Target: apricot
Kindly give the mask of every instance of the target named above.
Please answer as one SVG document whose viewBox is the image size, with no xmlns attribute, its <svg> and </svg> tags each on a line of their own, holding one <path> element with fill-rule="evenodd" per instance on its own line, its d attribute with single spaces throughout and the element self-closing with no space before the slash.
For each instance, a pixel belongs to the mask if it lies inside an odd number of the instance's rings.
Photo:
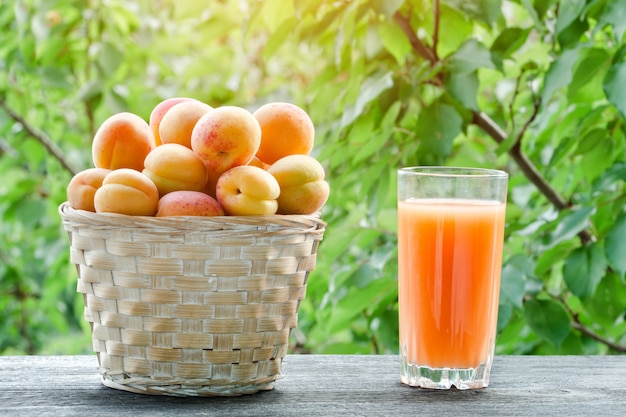
<svg viewBox="0 0 626 417">
<path fill-rule="evenodd" d="M 209 105 L 197 100 L 189 100 L 174 105 L 167 111 L 161 120 L 159 127 L 159 133 L 160 139 L 163 144 L 172 143 L 177 143 L 185 146 L 191 149 L 191 134 L 193 129 L 199 118 L 212 109 Z"/>
<path fill-rule="evenodd" d="M 217 181 L 218 181 L 221 174 L 211 173 L 212 172 L 207 172 L 207 182 L 205 187 L 203 190 L 203 192 L 215 198 L 216 198 L 216 189 Z"/>
<path fill-rule="evenodd" d="M 202 192 L 192 191 L 186 191 L 174 191 L 160 198 L 157 208 L 156 217 L 173 216 L 220 216 L 224 215 L 224 211 L 218 202 L 212 197 Z"/>
<path fill-rule="evenodd" d="M 201 158 L 205 163 L 209 174 L 216 178 L 228 170 L 234 167 L 248 164 L 253 158 L 259 147 L 261 140 L 261 129 L 255 117 L 246 109 L 235 106 L 222 106 L 209 111 L 198 120 L 192 132 L 191 141 L 191 147 Z"/>
<path fill-rule="evenodd" d="M 256 156 L 247 164 L 249 165 L 258 167 L 263 169 L 267 169 L 270 165 L 266 164 L 257 157 Z"/>
<path fill-rule="evenodd" d="M 277 200 L 278 204 L 277 214 L 312 214 L 319 210 L 327 201 L 330 193 L 329 185 L 325 180 L 325 171 L 321 164 L 314 158 L 308 155 L 295 154 L 281 158 L 266 170 L 278 181 L 280 188 L 280 194 Z"/>
<path fill-rule="evenodd" d="M 152 150 L 145 159 L 143 174 L 150 178 L 158 188 L 160 197 L 170 192 L 180 190 L 201 191 L 205 187 L 207 180 L 207 175 L 205 165 L 198 155 L 188 148 L 183 145 L 173 143 L 161 145 Z"/>
<path fill-rule="evenodd" d="M 129 112 L 121 112 L 111 116 L 102 123 L 95 134 L 92 144 L 92 156 L 95 167 L 114 170 L 120 168 L 129 168 L 141 171 L 145 157 L 155 146 L 154 136 L 147 122 L 137 115 Z"/>
<path fill-rule="evenodd" d="M 158 103 L 153 109 L 149 117 L 149 125 L 153 133 L 154 138 L 156 147 L 162 143 L 160 137 L 159 130 L 161 121 L 164 116 L 169 109 L 175 105 L 185 101 L 189 101 L 194 100 L 193 98 L 183 97 L 173 97 L 164 100 Z"/>
<path fill-rule="evenodd" d="M 268 215 L 275 214 L 278 206 L 276 200 L 280 193 L 280 188 L 278 183 L 274 177 L 266 171 L 258 167 L 247 165 L 233 167 L 220 176 L 217 182 L 216 191 L 218 201 L 226 213 L 230 215 L 246 216 L 247 215 Z"/>
<path fill-rule="evenodd" d="M 108 169 L 100 168 L 88 168 L 74 175 L 68 184 L 66 192 L 69 205 L 75 209 L 90 211 L 95 213 L 94 200 L 95 191 L 102 185 L 103 178 L 112 171 Z"/>
<path fill-rule="evenodd" d="M 260 124 L 262 133 L 261 143 L 256 155 L 263 162 L 270 165 L 285 156 L 293 154 L 310 154 L 314 144 L 315 131 L 313 122 L 307 113 L 301 108 L 294 104 L 282 102 L 272 102 L 264 105 L 254 112 L 254 116 Z"/>
<path fill-rule="evenodd" d="M 94 204 L 96 212 L 101 213 L 117 213 L 131 215 L 153 216 L 156 212 L 159 199 L 158 189 L 152 180 L 137 170 L 126 168 L 121 168 L 112 171 L 105 177 L 100 188 L 97 189 L 94 196 Z"/>
</svg>

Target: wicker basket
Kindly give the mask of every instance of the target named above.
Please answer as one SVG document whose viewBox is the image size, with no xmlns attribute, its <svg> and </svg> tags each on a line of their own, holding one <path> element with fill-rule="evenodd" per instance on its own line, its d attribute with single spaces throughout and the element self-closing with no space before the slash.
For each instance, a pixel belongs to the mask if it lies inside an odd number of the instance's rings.
<svg viewBox="0 0 626 417">
<path fill-rule="evenodd" d="M 157 218 L 95 213 L 72 209 L 66 202 L 58 209 L 70 241 L 70 257 L 78 272 L 78 291 L 84 295 L 86 320 L 91 324 L 94 350 L 97 354 L 103 385 L 137 393 L 184 396 L 237 395 L 272 389 L 275 381 L 281 376 L 281 363 L 286 353 L 291 330 L 297 326 L 298 307 L 305 294 L 308 275 L 315 268 L 316 251 L 327 225 L 316 215 L 302 215 L 194 217 Z"/>
</svg>

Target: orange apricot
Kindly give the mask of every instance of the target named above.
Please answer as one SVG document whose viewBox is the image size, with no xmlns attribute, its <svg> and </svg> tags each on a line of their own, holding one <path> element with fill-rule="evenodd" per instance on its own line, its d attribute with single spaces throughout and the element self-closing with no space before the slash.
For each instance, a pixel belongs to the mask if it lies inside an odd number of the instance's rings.
<svg viewBox="0 0 626 417">
<path fill-rule="evenodd" d="M 282 102 L 272 102 L 262 106 L 253 113 L 261 126 L 262 136 L 260 145 L 256 155 L 263 162 L 270 165 L 285 156 L 293 154 L 309 154 L 313 148 L 315 132 L 313 122 L 307 113 L 301 108 L 294 104 Z"/>
<path fill-rule="evenodd" d="M 225 214 L 217 200 L 202 192 L 181 190 L 172 192 L 164 196 L 159 200 L 156 217 L 173 216 L 221 216 Z"/>
<path fill-rule="evenodd" d="M 111 172 L 111 170 L 102 168 L 88 168 L 74 175 L 68 184 L 66 192 L 69 205 L 75 209 L 90 211 L 95 213 L 94 200 L 95 191 L 100 187 L 105 176 Z"/>
<path fill-rule="evenodd" d="M 94 196 L 94 204 L 96 212 L 101 213 L 115 213 L 131 215 L 152 216 L 156 213 L 159 197 L 159 193 L 155 184 L 146 176 L 140 172 L 133 169 L 124 168 L 114 170 L 105 177 L 100 188 L 97 189 Z"/>
<path fill-rule="evenodd" d="M 253 115 L 246 109 L 235 106 L 222 106 L 209 111 L 200 118 L 192 131 L 191 144 L 193 151 L 197 153 L 205 163 L 209 175 L 215 178 L 234 166 L 247 165 L 253 158 L 258 149 L 261 139 L 261 130 L 259 124 Z"/>
<path fill-rule="evenodd" d="M 269 173 L 261 168 L 248 165 L 244 165 L 231 168 L 220 176 L 216 186 L 217 200 L 228 215 L 246 216 L 247 215 L 271 215 L 276 213 L 278 206 L 277 199 L 281 191 L 279 184 L 275 178 Z"/>
<path fill-rule="evenodd" d="M 173 106 L 182 102 L 194 100 L 193 98 L 185 97 L 173 97 L 164 100 L 158 103 L 153 109 L 149 117 L 149 125 L 153 133 L 155 139 L 155 143 L 158 147 L 162 142 L 160 138 L 159 130 L 161 121 L 164 116 L 169 110 Z"/>
<path fill-rule="evenodd" d="M 177 143 L 185 146 L 191 149 L 191 137 L 192 131 L 199 118 L 212 109 L 209 105 L 197 100 L 191 100 L 176 104 L 169 109 L 165 114 L 162 119 L 159 126 L 159 133 L 160 139 L 163 144 L 173 143 Z"/>
<path fill-rule="evenodd" d="M 325 179 L 325 172 L 323 166 L 314 158 L 308 155 L 294 154 L 280 159 L 266 170 L 278 181 L 280 188 L 280 194 L 278 198 L 277 214 L 312 214 L 320 210 L 329 198 L 330 190 L 329 184 Z"/>
<path fill-rule="evenodd" d="M 270 165 L 266 164 L 257 157 L 255 156 L 248 164 L 248 165 L 255 166 L 260 168 L 265 169 L 269 168 Z"/>
<path fill-rule="evenodd" d="M 207 182 L 207 174 L 205 165 L 198 155 L 190 149 L 183 145 L 175 143 L 165 143 L 152 150 L 147 156 L 144 162 L 144 167 L 143 174 L 150 178 L 158 188 L 161 197 L 170 192 L 182 190 L 197 191 L 203 190 Z"/>
<path fill-rule="evenodd" d="M 95 134 L 92 144 L 92 156 L 95 167 L 109 169 L 127 168 L 134 169 L 139 171 L 143 169 L 143 163 L 146 156 L 155 146 L 154 136 L 147 122 L 137 115 L 129 112 L 121 112 L 111 116 L 102 123 Z"/>
</svg>

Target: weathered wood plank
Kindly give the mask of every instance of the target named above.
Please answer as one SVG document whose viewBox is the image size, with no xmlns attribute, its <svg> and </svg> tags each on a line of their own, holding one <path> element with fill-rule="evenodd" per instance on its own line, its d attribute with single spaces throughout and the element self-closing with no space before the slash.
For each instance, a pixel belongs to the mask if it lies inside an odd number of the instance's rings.
<svg viewBox="0 0 626 417">
<path fill-rule="evenodd" d="M 91 416 L 128 415 L 132 416 L 211 415 L 229 416 L 270 415 L 328 416 L 333 415 L 464 415 L 513 416 L 517 415 L 626 416 L 626 356 L 496 356 L 489 388 L 471 391 L 432 391 L 407 387 L 399 383 L 399 361 L 397 356 L 331 355 L 287 355 L 283 365 L 284 378 L 278 381 L 275 390 L 239 397 L 189 398 L 148 396 L 117 391 L 100 385 L 95 356 L 20 357 L 0 357 L 0 416 Z"/>
</svg>

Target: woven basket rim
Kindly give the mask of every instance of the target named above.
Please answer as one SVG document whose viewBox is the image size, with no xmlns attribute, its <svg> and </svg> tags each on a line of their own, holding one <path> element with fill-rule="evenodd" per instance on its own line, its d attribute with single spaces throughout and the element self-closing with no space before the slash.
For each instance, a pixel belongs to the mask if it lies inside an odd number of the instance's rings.
<svg viewBox="0 0 626 417">
<path fill-rule="evenodd" d="M 148 228 L 157 230 L 170 231 L 190 230 L 197 231 L 226 230 L 248 231 L 268 230 L 272 229 L 276 232 L 282 229 L 298 229 L 324 233 L 327 223 L 322 220 L 320 211 L 309 215 L 282 215 L 226 216 L 169 216 L 165 217 L 143 216 L 137 216 L 114 213 L 97 213 L 84 210 L 75 209 L 70 206 L 69 202 L 65 201 L 59 205 L 58 211 L 63 220 L 75 224 L 83 224 L 93 228 Z"/>
</svg>

